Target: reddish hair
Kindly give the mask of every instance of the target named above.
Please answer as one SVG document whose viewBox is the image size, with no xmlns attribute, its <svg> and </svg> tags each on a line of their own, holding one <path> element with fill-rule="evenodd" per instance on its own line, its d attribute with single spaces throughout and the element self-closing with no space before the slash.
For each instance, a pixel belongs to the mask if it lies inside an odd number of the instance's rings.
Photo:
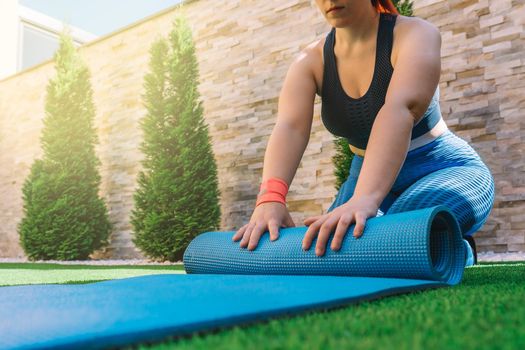
<svg viewBox="0 0 525 350">
<path fill-rule="evenodd" d="M 374 6 L 377 11 L 377 12 L 388 13 L 399 15 L 399 13 L 395 6 L 393 5 L 392 0 L 371 0 L 372 5 Z"/>
</svg>

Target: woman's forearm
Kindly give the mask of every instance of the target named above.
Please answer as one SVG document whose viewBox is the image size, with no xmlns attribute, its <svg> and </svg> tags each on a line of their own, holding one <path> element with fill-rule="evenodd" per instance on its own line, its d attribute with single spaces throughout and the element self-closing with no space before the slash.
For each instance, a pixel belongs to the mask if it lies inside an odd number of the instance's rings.
<svg viewBox="0 0 525 350">
<path fill-rule="evenodd" d="M 414 119 L 412 114 L 404 105 L 390 105 L 384 104 L 376 117 L 366 149 L 365 156 L 356 187 L 354 192 L 354 196 L 364 196 L 373 199 L 379 207 L 394 183 L 405 160 L 410 144 L 411 131 L 414 124 Z"/>
<path fill-rule="evenodd" d="M 283 123 L 278 122 L 275 126 L 269 139 L 264 158 L 263 173 L 262 181 L 275 177 L 282 179 L 290 186 L 290 185 L 298 167 L 309 140 L 309 134 L 306 134 Z"/>
</svg>

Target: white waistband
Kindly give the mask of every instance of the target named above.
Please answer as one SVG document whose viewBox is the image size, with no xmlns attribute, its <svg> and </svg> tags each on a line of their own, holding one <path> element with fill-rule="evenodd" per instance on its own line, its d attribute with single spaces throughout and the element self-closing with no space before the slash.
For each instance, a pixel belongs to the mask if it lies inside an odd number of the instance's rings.
<svg viewBox="0 0 525 350">
<path fill-rule="evenodd" d="M 412 140 L 411 141 L 408 151 L 418 148 L 433 141 L 449 128 L 442 117 L 437 124 L 428 132 Z"/>
</svg>

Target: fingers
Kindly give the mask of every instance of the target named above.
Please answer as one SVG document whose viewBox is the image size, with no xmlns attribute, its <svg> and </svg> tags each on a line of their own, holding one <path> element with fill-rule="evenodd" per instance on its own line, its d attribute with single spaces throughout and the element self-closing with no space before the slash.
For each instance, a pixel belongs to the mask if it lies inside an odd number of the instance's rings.
<svg viewBox="0 0 525 350">
<path fill-rule="evenodd" d="M 345 235 L 352 220 L 352 216 L 349 214 L 345 214 L 340 217 L 334 236 L 334 237 L 331 243 L 331 249 L 335 251 L 338 251 L 341 247 L 342 242 Z"/>
<path fill-rule="evenodd" d="M 273 241 L 275 241 L 279 236 L 279 226 L 276 221 L 272 220 L 269 223 L 270 240 Z"/>
<path fill-rule="evenodd" d="M 237 241 L 241 238 L 242 238 L 245 231 L 248 225 L 247 223 L 246 225 L 242 226 L 234 235 L 232 238 L 233 241 Z"/>
<path fill-rule="evenodd" d="M 335 232 L 331 244 L 331 249 L 335 251 L 340 250 L 344 238 L 350 226 L 355 219 L 356 223 L 353 236 L 360 239 L 364 231 L 365 223 L 367 218 L 365 213 L 358 211 L 354 213 L 350 212 L 341 214 L 335 211 L 330 213 L 323 216 L 317 216 L 317 221 L 311 223 L 306 232 L 303 241 L 303 250 L 308 250 L 310 247 L 313 241 L 317 236 L 316 248 L 315 252 L 317 256 L 321 256 L 325 254 L 327 242 L 329 241 L 331 235 L 335 227 Z"/>
<path fill-rule="evenodd" d="M 358 212 L 355 214 L 356 220 L 356 224 L 354 228 L 354 231 L 353 236 L 356 238 L 358 238 L 362 236 L 365 227 L 365 223 L 367 218 L 364 213 L 360 212 Z"/>
<path fill-rule="evenodd" d="M 240 247 L 242 248 L 246 248 L 248 245 L 250 238 L 251 233 L 256 224 L 252 223 L 249 223 L 245 231 L 242 239 L 240 243 Z"/>
<path fill-rule="evenodd" d="M 236 232 L 232 238 L 233 241 L 237 241 L 241 238 L 240 245 L 241 248 L 248 248 L 248 250 L 252 250 L 256 248 L 259 242 L 262 235 L 267 231 L 267 227 L 265 223 L 261 222 L 259 223 L 249 223 L 243 226 Z M 278 221 L 274 220 L 270 220 L 268 223 L 268 229 L 270 236 L 270 240 L 273 241 L 277 240 L 279 237 L 279 225 Z M 293 222 L 290 218 L 289 225 L 295 226 Z"/>
<path fill-rule="evenodd" d="M 253 250 L 257 246 L 261 236 L 264 233 L 265 229 L 261 224 L 256 224 L 252 230 L 249 239 L 247 248 L 249 249 L 247 250 Z"/>
<path fill-rule="evenodd" d="M 316 216 L 315 216 L 307 218 L 303 221 L 304 225 L 308 226 L 312 223 L 319 219 L 319 218 L 323 216 L 324 215 L 318 215 Z"/>
<path fill-rule="evenodd" d="M 321 256 L 324 255 L 327 243 L 333 230 L 339 219 L 336 215 L 331 215 L 321 226 L 317 240 L 316 247 L 315 251 L 317 256 Z"/>
<path fill-rule="evenodd" d="M 317 238 L 315 252 L 317 256 L 321 256 L 325 254 L 327 243 L 335 227 L 335 232 L 331 244 L 331 249 L 335 251 L 340 250 L 344 238 L 351 223 L 355 220 L 356 223 L 354 227 L 353 234 L 354 238 L 360 238 L 363 234 L 367 217 L 364 212 L 348 213 L 339 214 L 335 211 L 329 214 L 321 215 L 309 218 L 309 219 L 318 218 L 314 221 L 311 221 L 305 234 L 303 239 L 302 246 L 303 250 L 309 250 L 313 241 Z M 264 223 L 248 223 L 239 229 L 235 234 L 232 239 L 237 242 L 242 236 L 240 246 L 249 250 L 254 250 L 259 243 L 261 236 L 266 232 L 267 228 Z M 276 241 L 279 237 L 279 222 L 271 219 L 268 223 L 268 229 L 271 241 Z M 295 225 L 289 214 L 284 221 L 283 226 L 294 227 Z"/>
<path fill-rule="evenodd" d="M 309 225 L 307 230 L 303 239 L 302 246 L 303 250 L 309 250 L 312 242 L 318 234 L 318 232 L 326 217 L 321 216 L 318 220 L 314 222 Z"/>
<path fill-rule="evenodd" d="M 259 240 L 261 236 L 266 230 L 266 225 L 262 224 L 256 224 L 250 235 L 248 246 L 248 250 L 253 250 L 258 244 Z"/>
</svg>

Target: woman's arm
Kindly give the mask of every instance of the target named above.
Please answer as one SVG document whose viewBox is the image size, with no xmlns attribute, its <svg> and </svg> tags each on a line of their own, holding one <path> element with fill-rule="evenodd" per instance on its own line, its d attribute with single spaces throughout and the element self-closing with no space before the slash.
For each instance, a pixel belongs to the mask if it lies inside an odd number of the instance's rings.
<svg viewBox="0 0 525 350">
<path fill-rule="evenodd" d="M 439 82 L 441 68 L 440 59 L 441 37 L 438 28 L 432 24 L 423 20 L 417 20 L 405 23 L 404 28 L 400 28 L 404 33 L 393 75 L 385 99 L 385 103 L 376 117 L 371 132 L 359 178 L 353 196 L 364 197 L 370 197 L 379 207 L 394 183 L 406 157 L 410 143 L 412 128 L 422 117 L 427 109 Z"/>
<path fill-rule="evenodd" d="M 317 56 L 313 48 L 307 47 L 300 54 L 291 64 L 285 78 L 279 99 L 277 121 L 271 133 L 265 153 L 264 160 L 262 181 L 276 177 L 285 181 L 290 186 L 309 140 L 313 115 L 313 111 L 316 89 L 312 66 L 316 63 Z M 285 206 L 281 203 L 270 202 L 262 203 L 255 208 L 249 223 L 240 228 L 233 237 L 234 242 L 242 237 L 240 247 L 246 247 L 250 250 L 255 249 L 261 236 L 268 229 L 271 241 L 277 239 L 279 234 L 279 226 L 295 226 Z"/>
<path fill-rule="evenodd" d="M 317 235 L 316 255 L 324 255 L 326 245 L 331 233 L 335 231 L 331 246 L 332 250 L 339 250 L 344 236 L 349 226 L 355 221 L 354 235 L 357 239 L 363 234 L 366 218 L 375 216 L 380 205 L 390 190 L 405 160 L 410 143 L 412 127 L 424 114 L 438 85 L 440 77 L 440 56 L 441 38 L 438 28 L 422 19 L 414 18 L 396 26 L 396 35 L 400 36 L 399 53 L 385 99 L 385 103 L 376 117 L 369 138 L 363 163 L 353 195 L 349 201 L 326 214 L 305 219 L 305 224 L 309 226 L 303 241 L 303 249 L 308 250 L 313 240 Z"/>
<path fill-rule="evenodd" d="M 313 112 L 316 89 L 316 84 L 311 66 L 314 59 L 312 50 L 307 47 L 291 64 L 285 77 L 279 98 L 277 120 L 271 135 L 265 152 L 262 181 L 275 177 L 281 178 L 290 185 L 309 141 L 313 116 Z"/>
</svg>

